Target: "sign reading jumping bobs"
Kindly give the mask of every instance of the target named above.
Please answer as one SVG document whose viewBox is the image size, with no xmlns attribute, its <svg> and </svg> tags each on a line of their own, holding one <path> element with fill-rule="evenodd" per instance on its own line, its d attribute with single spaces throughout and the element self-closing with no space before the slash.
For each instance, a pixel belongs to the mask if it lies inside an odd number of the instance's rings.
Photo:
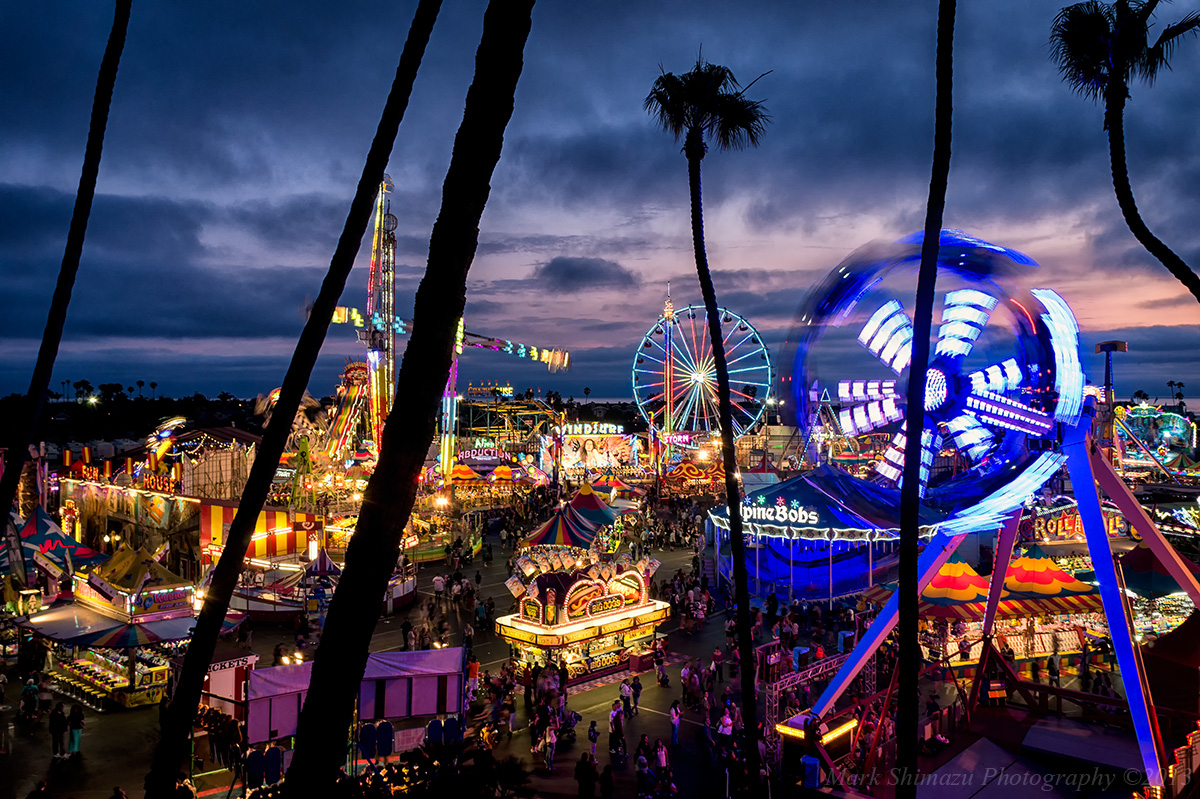
<svg viewBox="0 0 1200 799">
<path fill-rule="evenodd" d="M 857 479 L 826 466 L 748 494 L 740 508 L 746 534 L 755 537 L 797 539 L 843 540 L 888 540 L 897 538 L 899 511 L 898 491 Z M 934 511 L 922 508 L 920 534 L 924 537 L 932 535 L 942 517 Z M 716 526 L 728 530 L 728 508 L 721 506 L 710 511 L 710 518 Z"/>
</svg>

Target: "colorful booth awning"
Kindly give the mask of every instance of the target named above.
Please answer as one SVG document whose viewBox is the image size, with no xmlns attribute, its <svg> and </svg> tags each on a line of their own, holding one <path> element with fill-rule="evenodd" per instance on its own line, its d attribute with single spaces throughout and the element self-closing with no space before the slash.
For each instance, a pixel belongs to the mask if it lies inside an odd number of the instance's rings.
<svg viewBox="0 0 1200 799">
<path fill-rule="evenodd" d="M 986 602 L 990 581 L 980 575 L 956 552 L 949 558 L 922 593 L 922 600 L 938 606 L 946 606 L 976 602 Z"/>
<path fill-rule="evenodd" d="M 41 636 L 67 645 L 95 648 L 126 648 L 154 643 L 188 640 L 196 621 L 193 616 L 142 623 L 129 623 L 111 617 L 73 601 L 61 601 L 40 612 L 18 621 L 19 626 Z M 222 626 L 222 633 L 234 630 L 245 618 L 243 614 L 229 613 Z"/>
<path fill-rule="evenodd" d="M 489 482 L 496 483 L 511 483 L 519 480 L 522 474 L 520 469 L 515 470 L 510 466 L 506 464 L 502 464 L 491 472 L 487 478 Z"/>
<path fill-rule="evenodd" d="M 483 482 L 484 478 L 465 464 L 459 463 L 452 468 L 449 478 L 449 482 L 455 484 L 466 484 Z"/>
<path fill-rule="evenodd" d="M 1034 600 L 1048 598 L 1090 594 L 1096 591 L 1095 586 L 1081 581 L 1062 570 L 1055 561 L 1046 555 L 1037 545 L 1029 548 L 1023 556 L 1010 562 L 1005 578 L 1003 599 L 1018 600 Z"/>
</svg>

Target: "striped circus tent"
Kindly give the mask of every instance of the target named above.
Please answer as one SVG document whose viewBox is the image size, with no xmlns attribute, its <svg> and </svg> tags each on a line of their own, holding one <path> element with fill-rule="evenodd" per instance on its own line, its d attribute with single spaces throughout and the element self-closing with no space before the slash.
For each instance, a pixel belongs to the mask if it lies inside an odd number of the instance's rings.
<svg viewBox="0 0 1200 799">
<path fill-rule="evenodd" d="M 569 506 L 563 506 L 549 520 L 530 533 L 523 541 L 524 546 L 555 545 L 569 545 L 587 549 L 590 546 L 597 532 L 597 528 L 577 512 Z"/>
<path fill-rule="evenodd" d="M 619 515 L 617 511 L 610 507 L 594 490 L 590 483 L 584 483 L 568 503 L 568 507 L 572 508 L 597 528 L 613 523 Z"/>
<path fill-rule="evenodd" d="M 449 479 L 450 483 L 458 485 L 483 482 L 484 478 L 465 464 L 458 463 L 452 468 Z"/>
<path fill-rule="evenodd" d="M 1095 586 L 1085 583 L 1066 572 L 1037 545 L 1029 547 L 1023 556 L 1010 562 L 1005 578 L 1003 599 L 1022 600 L 1035 600 L 1053 597 L 1063 597 L 1095 593 Z"/>
</svg>

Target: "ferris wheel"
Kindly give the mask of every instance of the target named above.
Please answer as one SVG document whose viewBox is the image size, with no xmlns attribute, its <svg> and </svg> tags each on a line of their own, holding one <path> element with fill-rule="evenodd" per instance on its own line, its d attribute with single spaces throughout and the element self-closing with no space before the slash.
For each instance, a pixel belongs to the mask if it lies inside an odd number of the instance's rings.
<svg viewBox="0 0 1200 799">
<path fill-rule="evenodd" d="M 659 438 L 671 444 L 671 436 L 719 431 L 717 380 L 706 311 L 703 306 L 690 306 L 675 310 L 668 296 L 662 315 L 644 336 L 635 355 L 632 370 L 633 393 L 640 412 Z M 737 439 L 751 430 L 762 416 L 770 398 L 772 382 L 772 366 L 769 354 L 757 330 L 743 316 L 719 307 L 721 332 L 729 374 L 733 437 Z"/>
</svg>

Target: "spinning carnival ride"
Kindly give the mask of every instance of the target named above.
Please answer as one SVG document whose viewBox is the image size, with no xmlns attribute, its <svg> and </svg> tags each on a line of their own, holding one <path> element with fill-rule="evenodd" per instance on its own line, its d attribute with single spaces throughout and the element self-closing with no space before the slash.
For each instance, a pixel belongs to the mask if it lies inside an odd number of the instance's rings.
<svg viewBox="0 0 1200 799">
<path fill-rule="evenodd" d="M 713 357 L 707 314 L 704 306 L 690 306 L 675 310 L 668 294 L 662 315 L 643 337 L 632 365 L 632 387 L 637 406 L 657 439 L 665 445 L 668 453 L 677 444 L 690 443 L 697 434 L 716 434 L 719 430 L 716 365 Z M 772 367 L 769 355 L 760 335 L 747 320 L 735 313 L 718 308 L 730 384 L 733 436 L 735 440 L 753 429 L 766 409 L 772 385 Z"/>
<path fill-rule="evenodd" d="M 350 324 L 357 328 L 359 339 L 367 346 L 366 377 L 363 381 L 361 364 L 349 364 L 343 379 L 342 396 L 334 427 L 337 433 L 329 438 L 330 456 L 335 455 L 349 443 L 349 436 L 365 413 L 364 442 L 372 453 L 377 455 L 383 428 L 395 398 L 396 338 L 412 332 L 412 322 L 395 316 L 395 262 L 397 218 L 391 213 L 385 195 L 395 190 L 391 178 L 385 174 L 377 196 L 366 311 L 344 306 L 336 307 L 332 322 Z M 468 332 L 460 319 L 449 378 L 444 392 L 441 425 L 442 478 L 446 478 L 453 467 L 458 395 L 457 390 L 458 357 L 465 347 L 488 350 L 544 364 L 552 372 L 570 370 L 570 353 L 556 348 L 545 348 Z"/>
<path fill-rule="evenodd" d="M 1077 323 L 1067 304 L 1051 289 L 1018 292 L 1012 287 L 1035 272 L 1038 265 L 1025 255 L 953 231 L 941 231 L 937 282 L 945 291 L 925 386 L 926 427 L 922 430 L 921 488 L 924 503 L 946 515 L 918 560 L 918 592 L 923 591 L 968 532 L 1000 529 L 994 573 L 1006 574 L 1024 501 L 1066 466 L 1074 489 L 1089 551 L 1094 552 L 1098 582 L 1149 784 L 1162 787 L 1161 743 L 1118 575 L 1113 565 L 1097 485 L 1104 490 L 1193 600 L 1200 600 L 1200 585 L 1091 441 L 1092 405 L 1084 396 Z M 877 298 L 887 276 L 914 272 L 920 263 L 921 233 L 891 245 L 865 247 L 850 256 L 810 293 L 801 311 L 794 356 L 794 397 L 799 421 L 811 418 L 810 407 L 817 399 L 814 371 L 823 339 L 849 329 L 863 354 L 859 375 L 839 382 L 839 421 L 849 434 L 892 430 L 891 442 L 876 467 L 879 480 L 898 483 L 903 462 L 905 376 L 911 360 L 912 323 L 898 300 Z M 768 733 L 801 738 L 806 721 L 819 725 L 896 624 L 898 601 L 895 593 L 812 709 Z M 1002 581 L 992 581 L 983 627 L 984 648 L 977 674 L 1001 660 L 991 641 Z M 1013 349 L 1008 357 L 987 362 L 972 353 L 985 335 Z M 959 473 L 938 479 L 934 459 L 945 450 L 967 464 Z M 854 364 L 852 348 L 836 350 L 838 365 Z M 1001 315 L 1009 317 L 1007 330 L 999 324 Z"/>
</svg>

